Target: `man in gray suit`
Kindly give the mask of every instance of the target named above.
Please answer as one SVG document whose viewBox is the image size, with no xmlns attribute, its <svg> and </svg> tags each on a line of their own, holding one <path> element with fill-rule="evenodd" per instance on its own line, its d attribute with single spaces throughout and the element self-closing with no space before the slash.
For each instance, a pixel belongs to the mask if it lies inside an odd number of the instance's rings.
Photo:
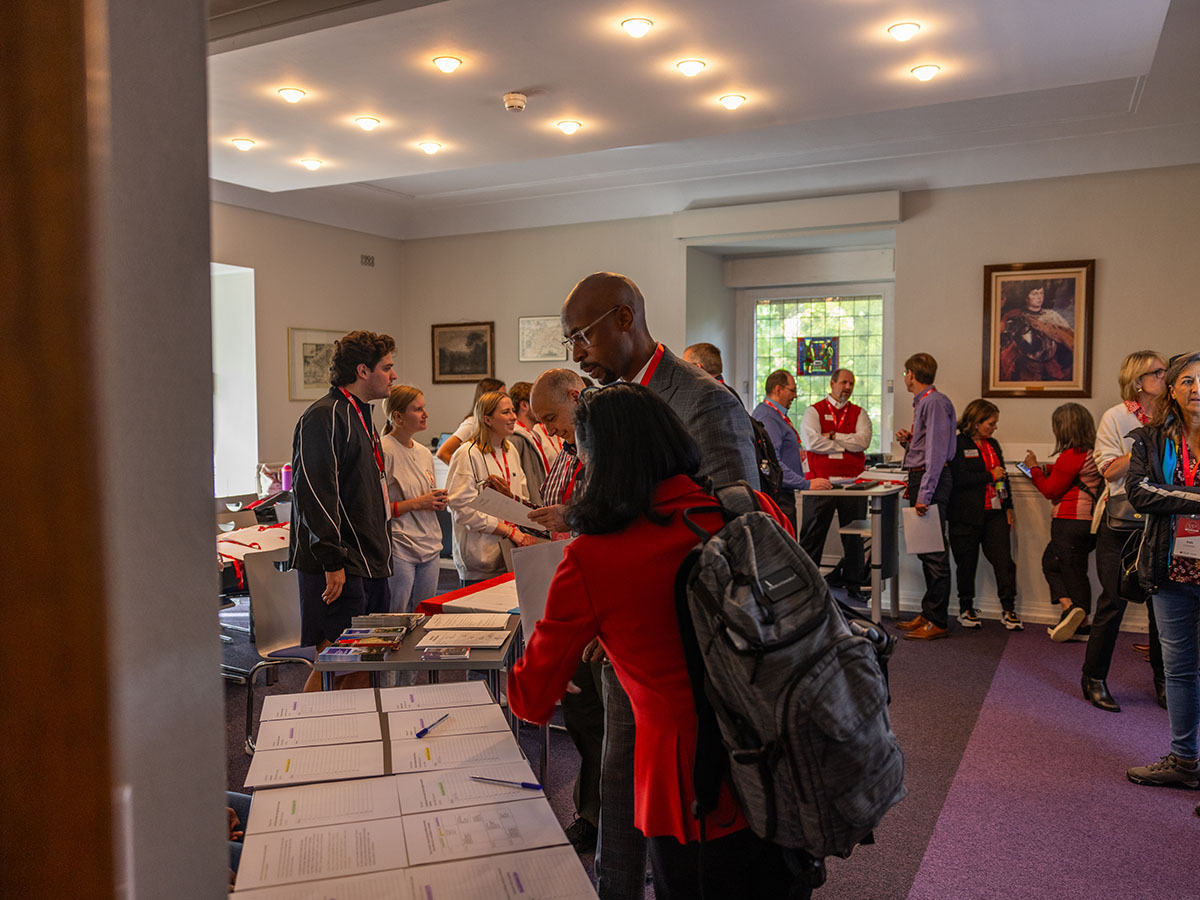
<svg viewBox="0 0 1200 900">
<path fill-rule="evenodd" d="M 643 384 L 660 394 L 681 419 L 701 450 L 700 474 L 719 484 L 742 480 L 757 488 L 758 480 L 753 429 L 748 416 L 735 395 L 700 368 L 681 360 L 649 334 L 645 320 L 645 300 L 631 279 L 615 273 L 595 273 L 578 282 L 560 311 L 562 328 L 575 362 L 590 376 L 605 386 L 619 380 Z M 633 823 L 633 755 L 635 730 L 630 703 L 610 663 L 602 671 L 605 713 L 605 732 L 601 780 L 601 815 L 595 864 L 600 900 L 635 900 L 644 896 L 646 852 L 644 839 Z"/>
</svg>

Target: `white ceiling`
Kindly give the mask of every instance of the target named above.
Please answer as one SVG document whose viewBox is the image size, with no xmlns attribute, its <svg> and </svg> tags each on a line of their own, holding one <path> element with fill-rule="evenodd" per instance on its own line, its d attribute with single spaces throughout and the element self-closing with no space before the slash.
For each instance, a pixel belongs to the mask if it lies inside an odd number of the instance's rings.
<svg viewBox="0 0 1200 900">
<path fill-rule="evenodd" d="M 292 35 L 255 44 L 254 34 L 212 43 L 209 65 L 211 171 L 214 199 L 389 236 L 407 238 L 657 214 L 704 206 L 881 189 L 915 189 L 1200 162 L 1200 5 L 1190 0 L 778 0 L 652 0 L 644 5 L 566 0 L 446 0 L 378 14 L 381 4 L 358 4 L 353 22 L 343 4 L 336 21 L 311 14 Z M 629 15 L 648 15 L 657 25 L 644 39 L 631 39 L 617 25 Z M 922 33 L 904 45 L 886 36 L 886 26 L 905 19 L 923 23 Z M 693 56 L 709 61 L 706 71 L 691 80 L 673 70 L 675 60 Z M 520 89 L 531 95 L 524 113 L 505 112 L 501 94 Z M 940 64 L 943 72 L 929 83 L 918 83 L 907 70 L 924 61 Z M 464 58 L 460 71 L 445 76 L 429 60 L 444 52 Z M 746 93 L 746 105 L 731 113 L 715 103 L 720 93 Z M 287 85 L 310 92 L 300 104 L 285 104 L 274 92 Z M 377 115 L 384 125 L 368 134 L 352 124 L 355 115 Z M 553 127 L 562 117 L 579 119 L 585 127 L 570 138 Z M 428 138 L 446 145 L 436 156 L 426 156 L 414 144 Z M 308 155 L 328 161 L 314 174 L 297 163 Z M 259 143 L 240 153 L 228 141 L 246 135 Z"/>
</svg>

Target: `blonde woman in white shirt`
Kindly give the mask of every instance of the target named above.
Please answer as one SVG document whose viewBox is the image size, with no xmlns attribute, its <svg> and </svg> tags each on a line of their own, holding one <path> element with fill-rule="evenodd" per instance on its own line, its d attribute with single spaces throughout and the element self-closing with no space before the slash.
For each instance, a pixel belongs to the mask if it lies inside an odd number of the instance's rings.
<svg viewBox="0 0 1200 900">
<path fill-rule="evenodd" d="M 453 523 L 453 556 L 463 587 L 491 578 L 506 571 L 500 541 L 507 539 L 517 546 L 528 546 L 537 540 L 519 531 L 514 525 L 467 506 L 484 489 L 494 489 L 523 500 L 529 500 L 525 477 L 517 448 L 507 439 L 513 434 L 517 419 L 511 398 L 506 394 L 497 391 L 483 394 L 477 402 L 475 412 L 477 426 L 473 439 L 456 450 L 450 462 L 446 484 Z"/>
<path fill-rule="evenodd" d="M 387 418 L 381 441 L 384 459 L 390 518 L 389 523 L 393 573 L 389 580 L 392 612 L 412 612 L 420 602 L 437 594 L 442 535 L 436 512 L 447 508 L 447 491 L 435 487 L 432 452 L 425 446 L 414 440 L 414 436 L 427 428 L 428 419 L 424 395 L 416 386 L 392 386 L 384 407 Z"/>
</svg>

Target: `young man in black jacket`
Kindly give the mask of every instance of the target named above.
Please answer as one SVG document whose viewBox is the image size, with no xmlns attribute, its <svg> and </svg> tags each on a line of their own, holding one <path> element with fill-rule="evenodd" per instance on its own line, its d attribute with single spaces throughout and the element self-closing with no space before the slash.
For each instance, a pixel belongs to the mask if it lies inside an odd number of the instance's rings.
<svg viewBox="0 0 1200 900">
<path fill-rule="evenodd" d="M 298 572 L 301 600 L 301 642 L 322 651 L 350 626 L 352 617 L 367 612 L 385 612 L 389 609 L 388 577 L 392 573 L 382 449 L 372 422 L 371 401 L 385 399 L 395 378 L 393 358 L 395 343 L 390 336 L 355 330 L 336 342 L 330 369 L 331 390 L 307 409 L 298 421 L 293 438 L 293 515 L 290 544 L 290 566 Z M 343 677 L 338 687 L 366 687 L 365 672 Z M 304 690 L 320 690 L 319 675 L 311 673 Z"/>
</svg>

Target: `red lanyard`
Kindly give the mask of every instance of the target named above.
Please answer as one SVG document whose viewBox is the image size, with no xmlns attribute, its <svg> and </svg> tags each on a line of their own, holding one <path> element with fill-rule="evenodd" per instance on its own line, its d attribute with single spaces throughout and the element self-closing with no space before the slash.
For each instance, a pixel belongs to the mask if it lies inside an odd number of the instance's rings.
<svg viewBox="0 0 1200 900">
<path fill-rule="evenodd" d="M 827 401 L 830 411 L 830 417 L 834 423 L 834 433 L 842 433 L 841 429 L 849 413 L 850 404 L 847 402 L 840 410 L 841 416 L 837 415 L 838 410 L 832 401 Z"/>
<path fill-rule="evenodd" d="M 528 432 L 533 443 L 542 459 L 544 468 L 548 474 L 550 466 L 548 459 L 539 439 L 535 432 L 523 423 L 518 420 L 517 425 Z"/>
<path fill-rule="evenodd" d="M 768 401 L 768 406 L 777 413 L 793 432 L 796 435 L 798 443 L 800 439 L 799 435 L 794 425 L 791 421 L 789 417 L 776 406 L 773 401 Z"/>
<path fill-rule="evenodd" d="M 1190 487 L 1194 486 L 1198 470 L 1200 470 L 1200 458 L 1193 467 L 1190 462 L 1190 452 L 1186 434 L 1181 436 L 1181 459 L 1183 470 L 1184 484 Z"/>
<path fill-rule="evenodd" d="M 503 456 L 505 477 L 506 484 L 511 488 L 510 471 L 506 454 Z M 496 464 L 498 471 L 500 466 L 500 458 L 498 458 L 494 449 L 493 448 L 490 452 L 493 459 Z"/>
<path fill-rule="evenodd" d="M 645 373 L 638 383 L 644 386 L 648 385 L 664 353 L 665 347 L 659 343 L 654 354 L 649 362 Z"/>
<path fill-rule="evenodd" d="M 988 441 L 984 440 L 975 439 L 974 442 L 981 452 L 985 467 L 990 471 L 999 465 L 999 459 L 994 449 Z"/>
<path fill-rule="evenodd" d="M 360 408 L 349 392 L 344 388 L 339 387 L 339 390 L 342 394 L 350 403 L 352 407 L 356 412 L 371 443 L 373 451 L 379 472 L 383 476 L 385 469 L 378 438 L 372 428 L 369 427 Z"/>
<path fill-rule="evenodd" d="M 576 459 L 571 478 L 564 491 L 561 502 L 566 503 L 572 494 L 578 475 L 582 468 L 582 464 Z"/>
</svg>

